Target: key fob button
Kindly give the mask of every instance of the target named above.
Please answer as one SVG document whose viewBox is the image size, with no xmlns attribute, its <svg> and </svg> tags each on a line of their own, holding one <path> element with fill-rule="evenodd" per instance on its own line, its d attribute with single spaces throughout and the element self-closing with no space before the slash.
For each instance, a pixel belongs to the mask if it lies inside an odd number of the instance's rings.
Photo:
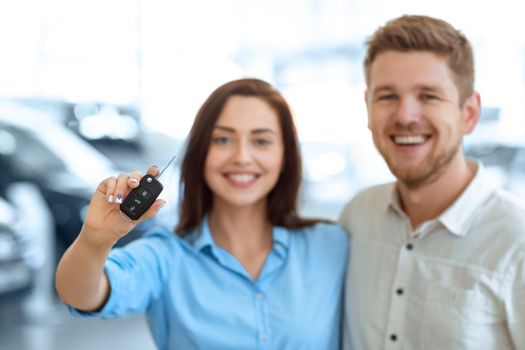
<svg viewBox="0 0 525 350">
<path fill-rule="evenodd" d="M 163 188 L 162 184 L 150 176 L 146 176 L 141 179 L 140 184 L 137 188 L 132 190 L 120 205 L 121 211 L 132 220 L 137 220 L 149 209 L 162 190 Z M 152 180 L 149 183 L 148 180 Z"/>
<path fill-rule="evenodd" d="M 151 197 L 151 193 L 148 191 L 143 187 L 141 187 L 138 192 L 139 196 L 145 200 L 149 199 Z"/>
</svg>

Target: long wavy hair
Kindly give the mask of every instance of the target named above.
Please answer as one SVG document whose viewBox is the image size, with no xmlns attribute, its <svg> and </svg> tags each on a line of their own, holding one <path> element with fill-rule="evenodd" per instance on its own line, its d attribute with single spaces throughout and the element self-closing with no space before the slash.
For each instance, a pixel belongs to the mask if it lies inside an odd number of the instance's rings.
<svg viewBox="0 0 525 350">
<path fill-rule="evenodd" d="M 302 180 L 302 163 L 297 134 L 290 108 L 282 95 L 268 83 L 258 79 L 246 78 L 227 82 L 213 91 L 198 111 L 190 132 L 182 162 L 181 169 L 180 186 L 182 190 L 182 197 L 180 203 L 180 217 L 174 232 L 182 236 L 190 232 L 198 226 L 213 206 L 213 193 L 204 180 L 204 167 L 211 140 L 212 131 L 228 99 L 233 96 L 257 97 L 265 101 L 276 111 L 282 131 L 284 150 L 284 157 L 283 168 L 275 186 L 268 195 L 267 206 L 268 219 L 272 225 L 290 228 L 299 228 L 316 224 L 319 220 L 300 218 L 297 211 L 299 191 Z"/>
</svg>

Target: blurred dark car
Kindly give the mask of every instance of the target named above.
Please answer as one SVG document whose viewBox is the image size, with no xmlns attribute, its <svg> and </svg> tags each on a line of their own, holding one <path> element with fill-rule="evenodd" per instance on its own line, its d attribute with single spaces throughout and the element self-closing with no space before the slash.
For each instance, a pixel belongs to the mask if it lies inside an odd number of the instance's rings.
<svg viewBox="0 0 525 350">
<path fill-rule="evenodd" d="M 1 182 L 0 188 L 0 326 L 6 325 L 10 326 L 23 320 L 49 319 L 52 308 L 56 300 L 54 289 L 55 249 L 55 234 L 52 216 L 40 191 L 35 184 L 28 182 L 12 182 L 8 184 Z M 9 175 L 9 169 L 2 167 L 1 177 L 5 180 Z M 5 145 L 0 139 L 0 156 L 5 149 Z"/>
<path fill-rule="evenodd" d="M 22 97 L 11 99 L 14 103 L 35 109 L 43 112 L 52 117 L 54 120 L 72 130 L 87 141 L 95 145 L 108 143 L 109 144 L 140 148 L 141 124 L 139 109 L 133 105 L 118 104 L 94 101 L 90 102 L 74 102 L 58 99 L 39 97 Z"/>
<path fill-rule="evenodd" d="M 4 301 L 6 296 L 18 294 L 22 291 L 26 291 L 31 288 L 33 268 L 28 260 L 28 246 L 30 243 L 28 237 L 19 232 L 14 228 L 17 220 L 21 220 L 17 216 L 16 210 L 13 205 L 0 196 L 0 302 Z"/>
<path fill-rule="evenodd" d="M 8 99 L 13 103 L 39 111 L 47 115 L 51 119 L 71 131 L 101 153 L 110 158 L 116 167 L 129 172 L 149 165 L 148 160 L 156 161 L 156 157 L 150 157 L 151 148 L 156 148 L 158 142 L 167 143 L 152 136 L 150 132 L 146 131 L 141 122 L 140 110 L 134 104 L 119 104 L 103 102 L 73 102 L 60 99 L 43 97 L 20 97 Z"/>
<path fill-rule="evenodd" d="M 12 179 L 1 179 L 5 181 L 29 181 L 35 183 L 39 188 L 54 217 L 57 239 L 57 246 L 59 254 L 73 242 L 81 228 L 90 199 L 100 181 L 109 176 L 114 176 L 120 172 L 109 159 L 65 127 L 54 121 L 45 113 L 9 102 L 0 102 L 0 136 L 5 150 L 1 166 L 2 170 L 9 169 Z M 141 235 L 151 223 L 143 223 L 117 244 L 123 244 Z"/>
<path fill-rule="evenodd" d="M 50 304 L 52 290 L 49 282 L 52 278 L 52 274 L 48 274 L 47 278 L 38 278 L 48 265 L 46 258 L 50 257 L 45 250 L 47 246 L 42 243 L 42 239 L 51 237 L 52 233 L 46 223 L 46 217 L 47 209 L 34 185 L 18 183 L 9 187 L 14 191 L 8 191 L 4 188 L 0 188 L 0 322 L 0 326 L 7 326 L 25 319 L 28 311 L 33 311 L 34 306 L 40 307 L 45 304 Z M 21 197 L 17 199 L 31 201 L 22 208 L 16 203 L 9 201 L 7 193 Z M 29 221 L 26 216 L 29 213 L 36 214 Z"/>
</svg>

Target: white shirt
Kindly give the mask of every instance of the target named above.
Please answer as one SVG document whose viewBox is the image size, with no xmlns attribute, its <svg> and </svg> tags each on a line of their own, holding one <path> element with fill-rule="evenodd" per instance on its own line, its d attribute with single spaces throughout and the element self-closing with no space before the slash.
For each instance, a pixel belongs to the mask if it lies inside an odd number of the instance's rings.
<svg viewBox="0 0 525 350">
<path fill-rule="evenodd" d="M 413 231 L 409 219 L 400 206 L 394 184 L 381 185 L 362 191 L 343 210 L 340 221 L 351 234 L 351 256 L 346 283 L 345 327 L 344 344 L 346 349 L 416 349 L 421 350 L 440 349 L 525 349 L 525 210 L 513 197 L 491 185 L 480 165 L 477 173 L 467 188 L 453 204 L 436 219 L 425 222 Z"/>
</svg>

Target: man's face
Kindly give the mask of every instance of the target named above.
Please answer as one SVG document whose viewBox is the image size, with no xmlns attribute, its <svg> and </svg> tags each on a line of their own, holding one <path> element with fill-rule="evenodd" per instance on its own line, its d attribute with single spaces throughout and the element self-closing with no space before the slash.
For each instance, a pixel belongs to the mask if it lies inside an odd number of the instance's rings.
<svg viewBox="0 0 525 350">
<path fill-rule="evenodd" d="M 368 87 L 366 93 L 366 101 L 368 112 L 368 121 L 375 145 L 398 180 L 413 188 L 432 182 L 448 169 L 453 160 L 463 157 L 460 145 L 463 135 L 473 130 L 479 116 L 479 94 L 473 93 L 461 107 L 459 101 L 459 93 L 450 70 L 445 59 L 430 52 L 407 52 L 388 51 L 378 55 L 370 67 Z"/>
</svg>

